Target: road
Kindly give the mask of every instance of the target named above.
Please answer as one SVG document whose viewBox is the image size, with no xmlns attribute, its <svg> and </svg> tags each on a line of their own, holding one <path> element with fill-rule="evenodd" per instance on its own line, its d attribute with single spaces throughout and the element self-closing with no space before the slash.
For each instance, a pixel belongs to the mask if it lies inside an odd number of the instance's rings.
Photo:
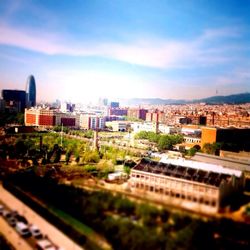
<svg viewBox="0 0 250 250">
<path fill-rule="evenodd" d="M 5 219 L 1 216 L 0 219 L 0 231 L 5 237 L 11 244 L 15 249 L 22 250 L 32 250 L 32 247 L 20 236 L 19 235 L 15 230 L 15 229 L 10 226 Z M 1 197 L 2 199 L 2 196 Z"/>
<path fill-rule="evenodd" d="M 83 248 L 78 245 L 73 241 L 54 226 L 47 221 L 31 209 L 18 199 L 5 189 L 3 187 L 0 183 L 0 198 L 3 203 L 14 210 L 16 210 L 22 215 L 26 217 L 29 222 L 38 226 L 43 234 L 47 235 L 55 244 L 63 249 L 68 250 L 72 249 L 73 250 L 82 250 Z M 12 228 L 5 222 L 3 218 L 0 218 L 0 225 L 1 231 L 12 245 L 17 249 L 23 250 L 27 250 L 31 249 L 27 243 L 19 240 L 20 238 L 13 228 Z"/>
</svg>

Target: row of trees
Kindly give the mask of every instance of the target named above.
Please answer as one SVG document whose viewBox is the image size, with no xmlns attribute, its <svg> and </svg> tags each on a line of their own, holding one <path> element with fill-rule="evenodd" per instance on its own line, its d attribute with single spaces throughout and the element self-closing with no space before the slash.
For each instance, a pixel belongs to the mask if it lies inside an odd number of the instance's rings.
<svg viewBox="0 0 250 250">
<path fill-rule="evenodd" d="M 156 143 L 159 150 L 169 150 L 173 148 L 173 146 L 183 141 L 183 136 L 181 135 L 170 135 L 154 133 L 154 132 L 141 131 L 135 135 L 135 139 L 145 139 L 151 142 L 152 142 Z"/>
<path fill-rule="evenodd" d="M 233 221 L 225 219 L 204 219 L 195 217 L 183 212 L 181 213 L 164 208 L 160 208 L 144 203 L 137 203 L 128 199 L 121 195 L 111 193 L 102 191 L 89 191 L 65 185 L 59 185 L 54 181 L 45 177 L 41 178 L 37 176 L 31 171 L 24 173 L 20 173 L 14 176 L 11 181 L 22 189 L 31 193 L 39 199 L 44 201 L 48 205 L 52 205 L 69 214 L 81 222 L 85 223 L 104 235 L 112 245 L 114 249 L 171 249 L 248 249 L 250 243 L 248 234 L 250 227 L 248 224 L 237 223 Z"/>
</svg>

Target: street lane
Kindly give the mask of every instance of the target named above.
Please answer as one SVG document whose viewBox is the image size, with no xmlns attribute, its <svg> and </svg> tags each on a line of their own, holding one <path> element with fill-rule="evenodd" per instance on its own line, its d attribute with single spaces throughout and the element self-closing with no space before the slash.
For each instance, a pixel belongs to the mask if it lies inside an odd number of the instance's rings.
<svg viewBox="0 0 250 250">
<path fill-rule="evenodd" d="M 20 214 L 26 217 L 29 222 L 38 226 L 43 234 L 47 235 L 49 239 L 58 246 L 66 250 L 71 250 L 69 249 L 76 250 L 80 250 L 84 249 L 81 247 L 64 234 L 58 229 L 47 221 L 42 217 L 35 212 L 18 199 L 5 189 L 3 187 L 1 183 L 0 186 L 0 200 L 13 210 L 17 210 Z M 18 238 L 9 238 L 9 233 L 8 229 L 4 234 L 11 244 L 18 244 Z M 11 235 L 15 233 L 16 233 L 14 229 L 12 227 L 11 234 Z M 32 248 L 22 248 L 18 247 L 16 249 L 26 249 L 28 250 Z M 1 223 L 5 222 L 3 218 L 1 218 Z M 2 228 L 0 227 L 0 228 L 2 232 Z"/>
<path fill-rule="evenodd" d="M 25 239 L 24 239 L 17 233 L 15 229 L 10 226 L 5 219 L 1 216 L 0 219 L 0 231 L 11 244 L 11 245 L 15 247 L 15 249 L 20 250 L 32 250 L 33 248 L 27 243 Z"/>
</svg>

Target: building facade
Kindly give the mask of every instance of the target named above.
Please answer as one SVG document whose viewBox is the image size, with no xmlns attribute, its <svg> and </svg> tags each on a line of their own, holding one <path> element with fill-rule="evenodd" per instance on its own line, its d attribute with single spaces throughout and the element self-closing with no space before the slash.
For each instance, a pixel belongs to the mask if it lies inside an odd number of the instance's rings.
<svg viewBox="0 0 250 250">
<path fill-rule="evenodd" d="M 201 144 L 202 148 L 206 143 L 221 143 L 224 150 L 239 151 L 243 150 L 246 151 L 250 151 L 250 128 L 237 128 L 231 127 L 227 128 L 205 127 L 202 128 L 201 139 Z"/>
<path fill-rule="evenodd" d="M 93 114 L 81 114 L 80 117 L 80 128 L 88 130 L 90 129 L 95 130 L 103 130 L 105 126 L 105 119 L 104 117 Z"/>
<path fill-rule="evenodd" d="M 27 80 L 26 91 L 27 98 L 27 102 L 26 106 L 29 107 L 35 107 L 36 105 L 36 85 L 35 80 L 33 75 L 30 75 Z"/>
<path fill-rule="evenodd" d="M 146 159 L 142 159 L 141 162 L 131 169 L 130 179 L 129 181 L 132 192 L 140 194 L 147 198 L 157 200 L 167 204 L 177 206 L 198 212 L 205 213 L 215 213 L 219 211 L 221 207 L 225 206 L 228 202 L 231 196 L 238 193 L 242 188 L 244 182 L 242 173 L 241 171 L 224 168 L 216 165 L 201 163 L 197 163 L 189 161 L 188 163 L 183 160 L 167 160 L 165 162 L 157 162 Z"/>
<path fill-rule="evenodd" d="M 116 131 L 116 132 L 120 131 L 123 132 L 127 131 L 127 128 L 130 127 L 130 123 L 126 121 L 109 121 L 105 123 L 105 126 L 112 129 L 112 131 Z"/>
<path fill-rule="evenodd" d="M 128 117 L 133 118 L 144 120 L 146 120 L 146 115 L 148 111 L 149 110 L 138 108 L 129 108 L 128 111 Z"/>
<path fill-rule="evenodd" d="M 108 116 L 127 116 L 128 114 L 128 109 L 126 108 L 109 108 L 108 111 Z"/>
<path fill-rule="evenodd" d="M 26 106 L 26 92 L 22 90 L 13 90 L 5 89 L 3 90 L 2 91 L 2 96 L 4 104 L 4 109 L 10 112 L 23 112 Z"/>
<path fill-rule="evenodd" d="M 79 128 L 79 115 L 74 115 L 74 114 L 58 112 L 57 110 L 51 109 L 32 108 L 30 109 L 25 109 L 25 113 L 24 117 L 26 126 L 40 126 L 48 128 L 59 125 L 63 125 L 63 126 L 75 128 Z"/>
</svg>

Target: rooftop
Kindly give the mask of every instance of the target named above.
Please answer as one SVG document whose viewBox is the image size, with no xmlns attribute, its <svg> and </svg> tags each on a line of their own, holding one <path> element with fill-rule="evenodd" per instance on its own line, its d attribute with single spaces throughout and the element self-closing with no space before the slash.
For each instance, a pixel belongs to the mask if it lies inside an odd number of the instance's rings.
<svg viewBox="0 0 250 250">
<path fill-rule="evenodd" d="M 185 160 L 166 159 L 166 162 L 158 162 L 149 160 L 149 159 L 144 158 L 132 169 L 151 173 L 164 175 L 172 177 L 179 178 L 192 181 L 214 186 L 219 187 L 222 182 L 225 181 L 227 182 L 231 180 L 232 174 L 239 178 L 241 175 L 241 171 L 238 171 L 229 169 L 225 169 L 220 172 L 219 170 L 224 167 L 215 165 L 196 162 L 191 162 L 195 164 L 190 164 L 191 161 L 186 161 L 190 163 L 186 163 L 185 164 Z M 218 169 L 215 168 L 218 167 Z"/>
</svg>

